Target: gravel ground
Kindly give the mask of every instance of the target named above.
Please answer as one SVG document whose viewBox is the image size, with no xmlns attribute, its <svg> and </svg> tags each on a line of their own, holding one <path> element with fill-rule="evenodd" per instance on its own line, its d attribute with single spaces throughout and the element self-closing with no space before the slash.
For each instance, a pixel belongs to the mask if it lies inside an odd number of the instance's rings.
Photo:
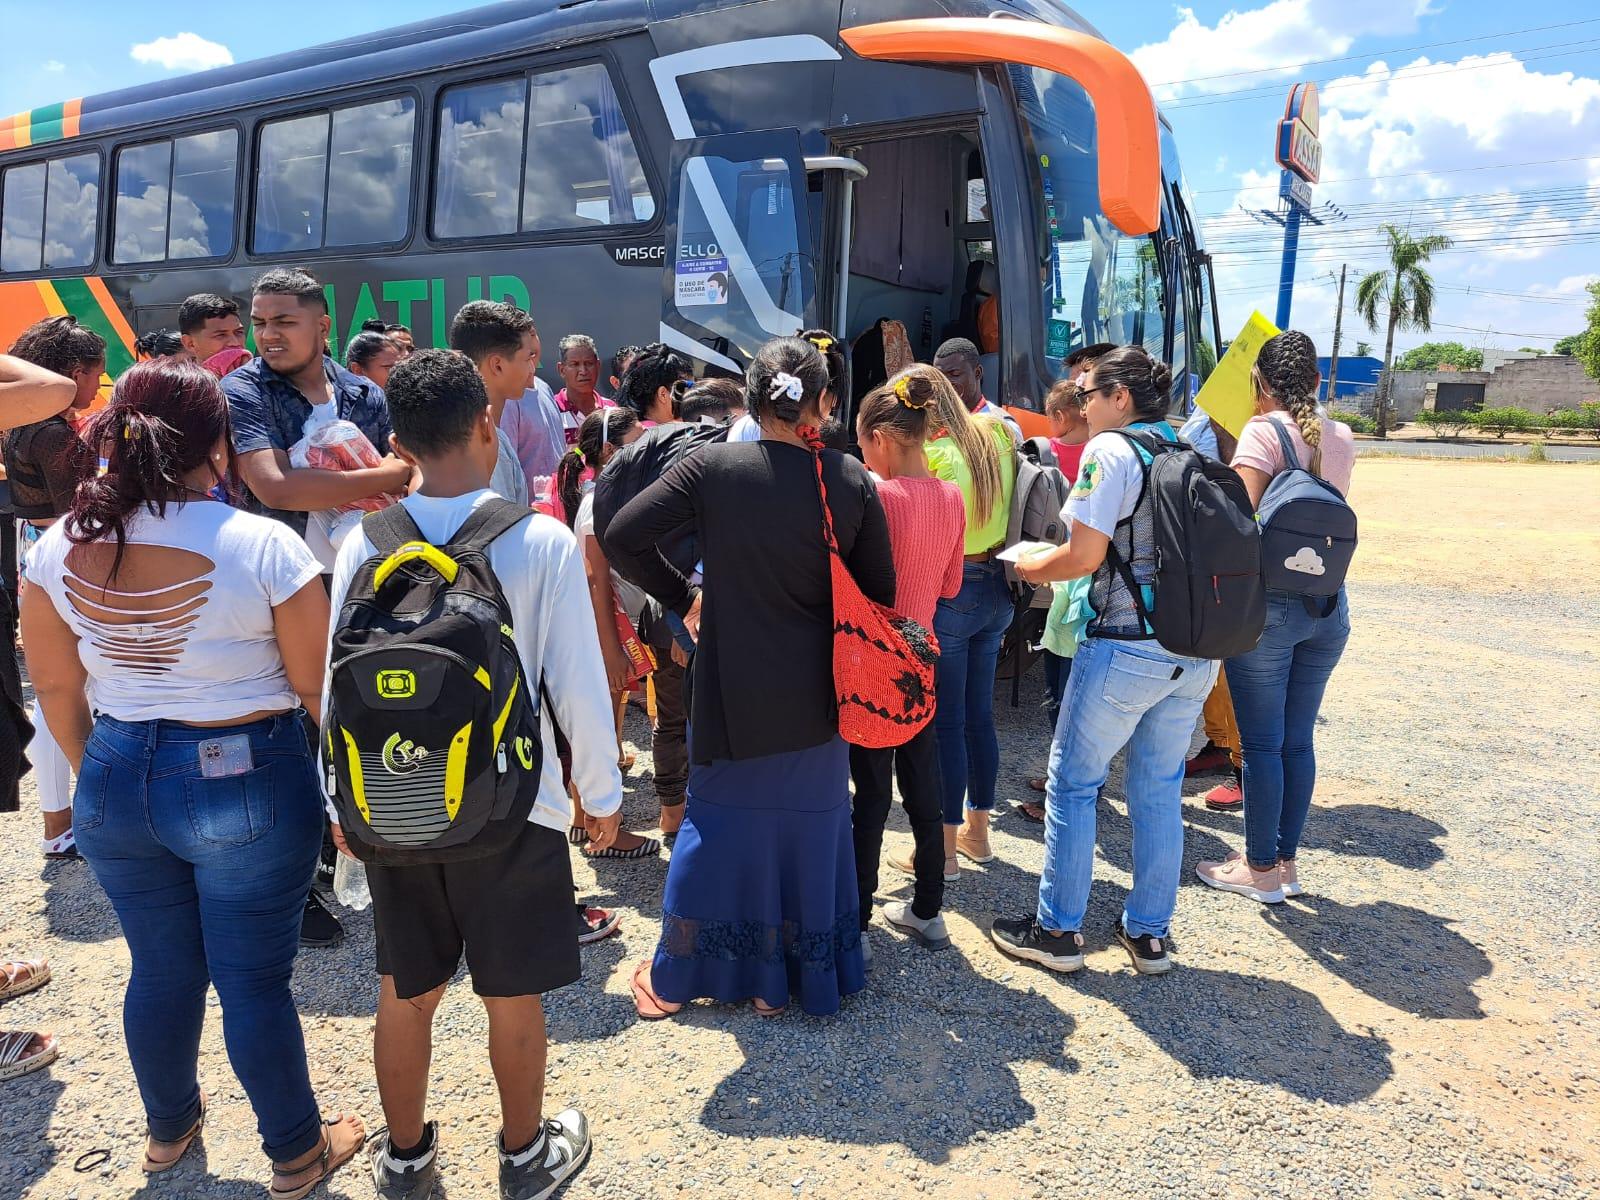
<svg viewBox="0 0 1600 1200">
<path fill-rule="evenodd" d="M 1321 788 L 1301 861 L 1310 896 L 1272 911 L 1206 890 L 1188 873 L 1193 862 L 1241 845 L 1240 821 L 1189 802 L 1186 874 L 1174 927 L 1179 968 L 1163 979 L 1138 978 L 1106 936 L 1129 878 L 1128 824 L 1116 775 L 1102 805 L 1087 971 L 1061 978 L 1002 959 L 984 937 L 990 916 L 1032 906 L 1042 832 L 1012 813 L 996 821 L 994 865 L 967 870 L 949 892 L 953 950 L 933 955 L 876 925 L 870 987 L 832 1021 L 699 1005 L 673 1022 L 635 1022 L 626 970 L 654 946 L 663 864 L 579 864 L 579 879 L 595 898 L 626 910 L 623 936 L 585 950 L 585 981 L 550 997 L 552 1103 L 585 1107 L 596 1131 L 596 1157 L 565 1193 L 574 1200 L 655 1196 L 869 1198 L 913 1193 L 954 1198 L 1172 1196 L 1588 1196 L 1600 1194 L 1600 998 L 1593 958 L 1596 906 L 1590 880 L 1600 849 L 1597 695 L 1600 468 L 1362 461 L 1356 497 L 1366 538 L 1351 589 L 1356 632 L 1323 711 Z M 147 1187 L 137 1169 L 142 1121 L 120 1038 L 119 1001 L 128 961 L 109 907 L 82 865 L 40 867 L 31 794 L 0 844 L 0 948 L 52 957 L 56 981 L 0 1012 L 0 1026 L 54 1029 L 64 1052 L 51 1071 L 0 1087 L 0 1195 L 82 1200 L 104 1197 L 266 1197 L 265 1173 L 247 1104 L 228 1070 L 218 1020 L 207 1023 L 201 1071 L 213 1101 L 202 1152 Z M 374 992 L 370 915 L 356 914 L 342 948 L 302 953 L 295 978 L 316 1084 L 328 1110 L 351 1106 L 381 1124 L 368 1050 Z M 436 1029 L 433 1113 L 443 1124 L 443 1197 L 493 1197 L 496 1103 L 485 1061 L 483 1011 L 461 982 L 444 1001 Z M 1002 797 L 1017 801 L 1045 757 L 1045 717 L 1028 706 L 1002 710 Z M 653 820 L 646 757 L 629 784 L 636 828 Z M 371 1197 L 361 1171 L 346 1169 L 326 1194 Z M 75 1174 L 74 1160 L 97 1146 L 111 1150 L 106 1166 Z M 886 849 L 910 844 L 897 812 Z M 903 894 L 900 880 L 885 874 L 883 895 Z"/>
</svg>

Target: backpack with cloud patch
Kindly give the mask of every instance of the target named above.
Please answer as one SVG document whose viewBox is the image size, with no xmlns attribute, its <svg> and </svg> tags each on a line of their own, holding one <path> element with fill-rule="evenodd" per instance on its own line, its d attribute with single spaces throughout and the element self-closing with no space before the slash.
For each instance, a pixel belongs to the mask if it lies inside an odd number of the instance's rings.
<svg viewBox="0 0 1600 1200">
<path fill-rule="evenodd" d="M 1107 546 L 1107 564 L 1120 574 L 1146 627 L 1164 648 L 1180 656 L 1220 660 L 1247 652 L 1256 646 L 1265 623 L 1265 589 L 1262 573 L 1262 539 L 1244 483 L 1232 469 L 1205 457 L 1185 443 L 1162 438 L 1148 430 L 1116 431 L 1136 448 L 1144 471 L 1143 489 L 1137 505 L 1150 505 L 1154 545 L 1153 604 L 1148 606 L 1129 562 L 1118 553 L 1115 537 Z"/>
<path fill-rule="evenodd" d="M 389 866 L 449 862 L 484 857 L 507 847 L 523 831 L 538 794 L 543 756 L 538 696 L 531 695 L 513 636 L 511 613 L 486 553 L 490 542 L 532 517 L 528 509 L 496 497 L 480 505 L 442 547 L 427 542 L 402 504 L 368 515 L 360 527 L 376 551 L 355 573 L 341 607 L 331 644 L 328 701 L 321 734 L 328 788 L 353 855 Z"/>
<path fill-rule="evenodd" d="M 1357 545 L 1357 516 L 1338 489 L 1301 465 L 1291 437 L 1280 420 L 1266 417 L 1279 438 L 1285 468 L 1269 481 L 1257 513 L 1261 530 L 1264 580 L 1267 590 L 1300 595 L 1311 614 L 1324 617 L 1332 612 Z"/>
</svg>

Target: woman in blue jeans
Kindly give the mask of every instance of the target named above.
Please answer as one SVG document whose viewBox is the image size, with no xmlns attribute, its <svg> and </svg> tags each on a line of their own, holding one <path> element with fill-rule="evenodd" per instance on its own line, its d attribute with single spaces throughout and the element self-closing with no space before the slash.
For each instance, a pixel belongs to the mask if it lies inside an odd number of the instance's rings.
<svg viewBox="0 0 1600 1200">
<path fill-rule="evenodd" d="M 1216 676 L 1216 662 L 1171 654 L 1154 639 L 1144 617 L 1154 600 L 1155 551 L 1151 504 L 1143 482 L 1148 457 L 1120 432 L 1147 430 L 1164 439 L 1172 436 L 1163 421 L 1171 392 L 1171 371 L 1138 347 L 1121 347 L 1096 360 L 1079 380 L 1091 436 L 1063 514 L 1072 531 L 1065 546 L 1019 563 L 1018 574 L 1033 585 L 1091 576 L 1089 600 L 1093 613 L 1073 662 L 1051 751 L 1047 792 L 1045 861 L 1035 913 L 993 921 L 990 936 L 1003 953 L 1065 972 L 1081 969 L 1096 836 L 1096 799 L 1114 756 L 1127 745 L 1126 799 L 1132 831 L 1133 885 L 1113 932 L 1139 973 L 1159 974 L 1171 969 L 1167 938 L 1176 901 L 1182 857 L 1181 785 L 1190 737 Z M 1111 561 L 1113 547 L 1142 594 L 1135 595 Z"/>
<path fill-rule="evenodd" d="M 1303 893 L 1295 861 L 1307 818 L 1315 783 L 1314 728 L 1325 690 L 1350 636 L 1349 602 L 1342 588 L 1326 616 L 1298 595 L 1269 591 L 1264 631 L 1254 651 L 1227 661 L 1227 676 L 1240 733 L 1246 848 L 1222 861 L 1198 863 L 1196 873 L 1209 886 L 1271 904 Z M 1298 462 L 1343 493 L 1349 494 L 1355 455 L 1350 429 L 1319 414 L 1316 399 L 1320 380 L 1315 346 L 1306 334 L 1290 330 L 1265 342 L 1252 375 L 1258 413 L 1242 430 L 1232 464 L 1258 506 L 1271 480 L 1286 468 L 1280 430 L 1288 437 Z"/>
<path fill-rule="evenodd" d="M 1000 751 L 993 717 L 993 692 L 1000 648 L 1014 611 L 1002 564 L 993 556 L 1004 544 L 1015 480 L 1014 445 L 1006 425 L 996 417 L 971 414 L 956 387 L 940 379 L 931 403 L 931 426 L 944 431 L 925 446 L 932 474 L 958 486 L 964 500 L 966 521 L 962 586 L 955 597 L 938 601 L 933 627 L 941 649 L 936 671 L 936 732 L 945 827 L 945 880 L 958 879 L 958 852 L 977 864 L 992 862 L 988 822 L 994 806 Z M 978 369 L 959 354 L 942 356 L 936 363 L 947 378 Z M 909 859 L 890 863 L 907 873 L 914 873 Z"/>
<path fill-rule="evenodd" d="M 313 1095 L 290 981 L 305 901 L 318 856 L 322 825 L 320 790 L 302 724 L 301 704 L 315 714 L 320 698 L 329 611 L 317 561 L 286 525 L 232 509 L 209 494 L 234 472 L 227 407 L 216 378 L 197 365 L 164 360 L 134 367 L 118 380 L 110 406 L 93 421 L 84 441 L 109 457 L 106 472 L 78 487 L 71 513 L 48 530 L 29 557 L 22 621 L 29 669 L 41 703 L 77 776 L 79 846 L 116 910 L 133 961 L 124 1004 L 124 1033 L 149 1128 L 142 1167 L 151 1174 L 173 1168 L 202 1130 L 207 1101 L 197 1074 L 208 984 L 218 991 L 229 1059 L 253 1107 L 272 1170 L 272 1200 L 303 1197 L 360 1148 L 366 1131 L 354 1115 L 324 1122 Z"/>
</svg>

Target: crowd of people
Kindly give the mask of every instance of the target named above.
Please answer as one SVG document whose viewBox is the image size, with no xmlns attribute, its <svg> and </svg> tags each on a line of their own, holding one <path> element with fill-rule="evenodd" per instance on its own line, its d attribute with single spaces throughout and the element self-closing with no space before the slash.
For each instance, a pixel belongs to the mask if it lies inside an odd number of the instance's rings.
<svg viewBox="0 0 1600 1200">
<path fill-rule="evenodd" d="M 380 1197 L 423 1198 L 434 1184 L 440 1134 L 426 1107 L 433 1013 L 462 959 L 489 1015 L 489 1063 L 501 1094 L 500 1194 L 508 1200 L 547 1198 L 590 1154 L 583 1113 L 546 1114 L 543 994 L 580 978 L 580 945 L 616 933 L 622 916 L 577 898 L 570 855 L 649 860 L 670 849 L 655 953 L 630 970 L 638 1017 L 665 1020 L 697 1000 L 827 1016 L 869 979 L 873 917 L 932 951 L 952 941 L 943 914 L 969 865 L 989 863 L 1001 756 L 993 700 L 1002 646 L 1030 589 L 1049 602 L 1043 688 L 1054 731 L 1040 798 L 1017 811 L 1044 826 L 1045 860 L 1035 903 L 988 922 L 998 951 L 1061 972 L 1083 967 L 1099 795 L 1123 753 L 1134 879 L 1110 934 L 1141 974 L 1167 972 L 1183 847 L 1182 786 L 1186 771 L 1237 769 L 1206 802 L 1243 812 L 1243 851 L 1197 871 L 1209 886 L 1271 904 L 1304 891 L 1295 863 L 1315 783 L 1315 716 L 1351 628 L 1343 590 L 1323 609 L 1271 590 L 1260 641 L 1226 663 L 1167 650 L 1151 627 L 1157 569 L 1145 434 L 1173 443 L 1171 371 L 1137 346 L 1085 346 L 1041 403 L 1052 434 L 1031 459 L 1016 416 L 987 399 L 978 347 L 958 338 L 850 401 L 845 348 L 823 330 L 769 341 L 741 379 L 706 377 L 669 346 L 625 347 L 608 360 L 583 332 L 558 340 L 555 393 L 537 375 L 543 345 L 528 314 L 507 303 L 472 301 L 453 317 L 446 347 L 418 349 L 406 328 L 372 321 L 334 359 L 324 289 L 304 270 L 276 268 L 257 279 L 245 310 L 227 296 L 191 296 L 172 335 L 150 336 L 97 412 L 105 343 L 67 315 L 39 322 L 0 359 L 5 466 L 24 539 L 19 628 L 37 706 L 28 714 L 14 656 L 1 656 L 0 807 L 14 809 L 30 758 L 38 779 L 45 855 L 85 860 L 115 909 L 133 961 L 122 1018 L 148 1131 L 144 1170 L 169 1170 L 202 1132 L 207 1103 L 197 1062 L 208 987 L 216 987 L 230 1062 L 255 1112 L 276 1200 L 303 1196 L 364 1147 Z M 467 731 L 446 749 L 389 743 L 377 757 L 335 745 L 329 678 L 340 627 L 371 615 L 393 565 L 416 559 L 449 577 L 481 531 L 538 746 L 509 738 L 528 773 L 527 821 L 482 853 L 415 857 L 363 848 L 374 790 L 351 802 L 341 773 L 406 776 L 430 755 L 461 805 Z M 364 860 L 376 936 L 375 1064 L 385 1128 L 318 1109 L 289 981 L 298 948 L 335 944 L 344 930 L 325 898 L 341 850 Z M 1268 341 L 1253 372 L 1257 413 L 1236 439 L 1197 411 L 1183 444 L 1232 465 L 1254 504 L 1299 464 L 1343 494 L 1354 462 L 1350 430 L 1320 413 L 1315 348 L 1295 331 Z M 850 745 L 839 733 L 835 600 L 840 563 L 858 592 L 937 646 L 929 719 L 896 746 Z M 1064 541 L 1014 561 L 1002 556 L 1023 467 L 1062 472 Z M 649 710 L 658 824 L 645 833 L 623 829 L 624 715 L 631 702 Z M 884 831 L 897 782 L 915 848 L 887 866 L 911 879 L 910 899 L 878 901 Z M 49 1065 L 58 1049 L 49 1033 L 0 1032 L 0 1081 Z M 0 1000 L 46 985 L 45 959 L 0 961 Z"/>
</svg>

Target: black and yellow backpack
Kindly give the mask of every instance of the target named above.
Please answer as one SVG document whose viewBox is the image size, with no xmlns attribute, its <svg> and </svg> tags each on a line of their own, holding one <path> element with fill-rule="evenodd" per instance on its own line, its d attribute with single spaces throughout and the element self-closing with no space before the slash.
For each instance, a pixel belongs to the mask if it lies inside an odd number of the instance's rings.
<svg viewBox="0 0 1600 1200">
<path fill-rule="evenodd" d="M 480 505 L 444 546 L 429 544 L 401 504 L 369 515 L 360 526 L 376 552 L 357 570 L 341 607 L 331 645 L 329 695 L 321 735 L 327 781 L 350 851 L 363 860 L 395 865 L 458 861 L 486 856 L 507 847 L 522 831 L 537 797 L 543 756 L 538 696 L 530 694 L 513 636 L 511 613 L 486 555 L 488 544 L 531 516 L 527 508 L 497 498 Z"/>
</svg>

